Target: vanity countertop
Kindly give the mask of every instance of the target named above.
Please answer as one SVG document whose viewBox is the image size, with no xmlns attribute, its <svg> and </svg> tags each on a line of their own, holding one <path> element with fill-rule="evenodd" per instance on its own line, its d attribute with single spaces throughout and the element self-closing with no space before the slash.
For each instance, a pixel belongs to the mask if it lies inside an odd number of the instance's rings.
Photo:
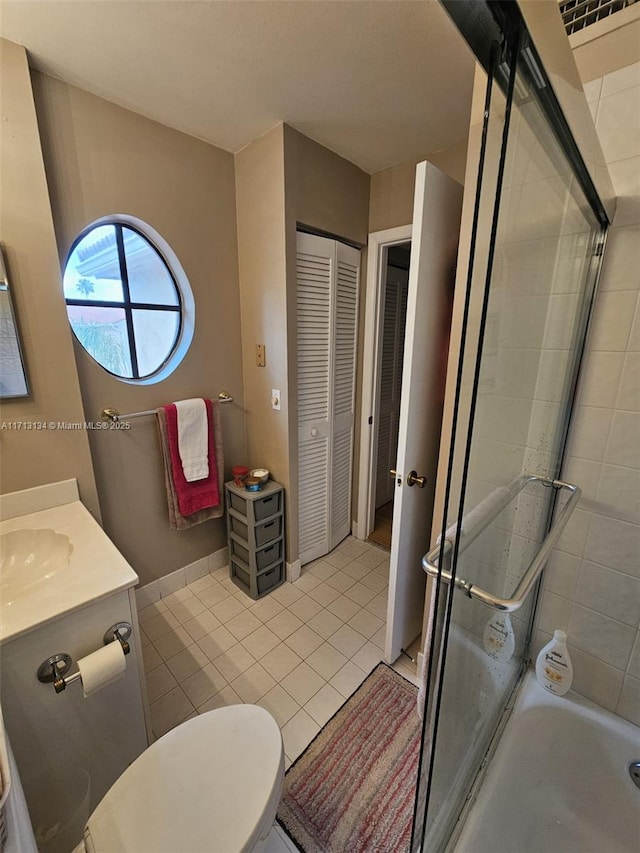
<svg viewBox="0 0 640 853">
<path fill-rule="evenodd" d="M 0 535 L 19 530 L 52 530 L 69 538 L 72 548 L 67 564 L 57 570 L 54 577 L 49 577 L 31 587 L 27 593 L 0 597 L 0 644 L 12 640 L 33 629 L 117 592 L 133 587 L 138 583 L 138 576 L 79 499 L 4 520 L 0 524 Z"/>
</svg>

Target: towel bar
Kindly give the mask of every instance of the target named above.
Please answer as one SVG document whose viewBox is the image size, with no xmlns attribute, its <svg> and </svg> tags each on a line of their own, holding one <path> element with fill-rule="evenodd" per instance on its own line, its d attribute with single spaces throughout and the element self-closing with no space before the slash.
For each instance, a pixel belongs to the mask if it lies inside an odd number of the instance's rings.
<svg viewBox="0 0 640 853">
<path fill-rule="evenodd" d="M 505 493 L 512 497 L 520 492 L 527 485 L 532 482 L 540 482 L 544 485 L 558 490 L 565 489 L 572 494 L 559 513 L 542 543 L 539 550 L 524 574 L 511 598 L 505 599 L 482 589 L 464 578 L 456 577 L 453 585 L 463 590 L 470 597 L 481 601 L 498 610 L 512 612 L 520 608 L 541 572 L 561 533 L 580 499 L 581 491 L 577 486 L 557 480 L 549 480 L 539 476 L 525 476 L 515 481 L 517 488 L 509 487 Z M 441 577 L 444 582 L 451 583 L 452 579 L 451 572 L 444 570 L 440 571 L 438 567 L 441 551 L 443 556 L 452 550 L 452 543 L 447 539 L 442 543 L 438 544 L 423 557 L 422 564 L 426 573 L 432 577 Z M 460 554 L 478 536 L 507 504 L 510 500 L 505 500 L 502 506 L 495 511 L 482 527 L 478 526 L 467 541 L 465 536 L 463 519 L 461 539 L 459 549 Z"/>
<path fill-rule="evenodd" d="M 101 415 L 101 420 L 116 423 L 130 420 L 131 419 L 145 416 L 156 415 L 156 409 L 124 414 L 120 414 L 115 408 L 107 407 L 102 410 Z M 233 402 L 234 397 L 226 391 L 222 391 L 216 396 L 220 404 Z"/>
</svg>

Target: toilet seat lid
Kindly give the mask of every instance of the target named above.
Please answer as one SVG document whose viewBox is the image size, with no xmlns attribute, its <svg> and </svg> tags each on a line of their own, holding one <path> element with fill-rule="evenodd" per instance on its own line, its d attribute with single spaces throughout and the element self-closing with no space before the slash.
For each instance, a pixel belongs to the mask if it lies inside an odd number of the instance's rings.
<svg viewBox="0 0 640 853">
<path fill-rule="evenodd" d="M 266 811 L 273 806 L 274 794 L 279 797 L 284 770 L 282 739 L 278 725 L 266 710 L 254 705 L 234 705 L 207 712 L 178 726 L 148 748 L 112 786 L 90 817 L 85 832 L 96 852 L 163 853 L 214 851 L 225 853 L 249 850 L 258 838 Z"/>
</svg>

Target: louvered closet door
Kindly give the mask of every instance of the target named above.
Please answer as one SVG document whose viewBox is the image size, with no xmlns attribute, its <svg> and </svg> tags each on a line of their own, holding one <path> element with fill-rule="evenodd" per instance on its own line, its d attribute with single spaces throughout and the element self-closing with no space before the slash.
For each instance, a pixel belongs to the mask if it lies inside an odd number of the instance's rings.
<svg viewBox="0 0 640 853">
<path fill-rule="evenodd" d="M 378 421 L 375 508 L 379 508 L 393 498 L 395 483 L 389 472 L 396 467 L 400 406 L 408 282 L 408 270 L 390 269 L 385 283 L 384 308 L 380 349 L 380 380 Z"/>
<path fill-rule="evenodd" d="M 297 262 L 298 400 L 299 453 L 298 465 L 300 557 L 303 564 L 328 552 L 329 548 L 329 400 L 331 309 L 331 283 L 334 276 L 335 250 L 333 241 L 299 233 Z"/>
<path fill-rule="evenodd" d="M 357 295 L 360 252 L 335 241 L 299 233 L 297 262 L 298 394 L 299 457 L 298 464 L 300 560 L 304 564 L 327 553 L 351 531 L 351 486 L 357 309 Z"/>
<path fill-rule="evenodd" d="M 336 277 L 334 289 L 333 364 L 332 398 L 330 404 L 332 415 L 330 500 L 331 510 L 330 550 L 340 543 L 351 531 L 351 497 L 353 442 L 356 343 L 357 329 L 357 301 L 360 253 L 353 248 L 336 242 Z"/>
</svg>

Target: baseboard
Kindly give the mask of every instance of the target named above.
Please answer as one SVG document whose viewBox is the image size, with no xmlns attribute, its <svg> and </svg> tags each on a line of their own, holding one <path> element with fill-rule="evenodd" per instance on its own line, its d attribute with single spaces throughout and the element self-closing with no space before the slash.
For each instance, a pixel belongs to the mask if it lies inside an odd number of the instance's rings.
<svg viewBox="0 0 640 853">
<path fill-rule="evenodd" d="M 190 564 L 136 589 L 136 602 L 139 610 L 165 597 L 198 579 L 227 565 L 229 561 L 228 548 L 226 546 Z"/>
<path fill-rule="evenodd" d="M 301 563 L 299 559 L 292 563 L 286 562 L 286 580 L 289 582 L 293 582 L 297 580 L 301 577 Z"/>
</svg>

